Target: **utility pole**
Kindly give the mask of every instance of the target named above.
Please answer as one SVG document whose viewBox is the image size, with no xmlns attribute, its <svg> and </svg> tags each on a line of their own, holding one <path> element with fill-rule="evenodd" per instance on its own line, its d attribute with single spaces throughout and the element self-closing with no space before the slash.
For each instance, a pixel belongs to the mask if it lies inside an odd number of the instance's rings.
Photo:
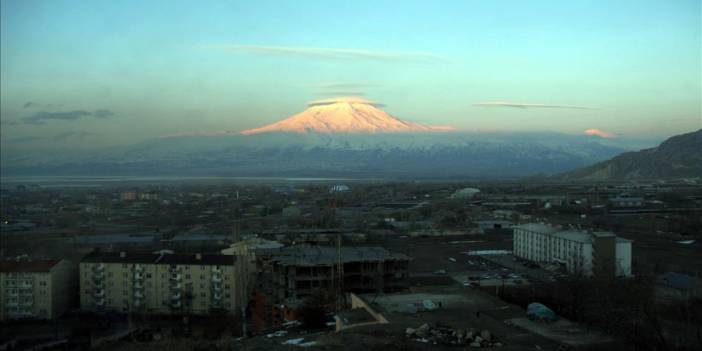
<svg viewBox="0 0 702 351">
<path fill-rule="evenodd" d="M 238 278 L 239 284 L 238 288 L 240 292 L 238 297 L 241 301 L 238 302 L 241 303 L 242 331 L 242 336 L 246 337 L 247 333 L 246 324 L 246 310 L 248 302 L 248 279 L 249 277 L 248 266 L 250 263 L 250 251 L 248 245 L 242 247 L 243 256 L 244 261 L 239 263 L 241 268 L 238 273 L 239 277 Z M 234 258 L 236 261 L 236 256 Z"/>
<path fill-rule="evenodd" d="M 337 235 L 337 253 L 338 259 L 337 268 L 338 270 L 337 277 L 339 281 L 338 283 L 337 306 L 337 312 L 341 310 L 343 301 L 343 268 L 341 254 L 341 235 L 340 231 Z"/>
</svg>

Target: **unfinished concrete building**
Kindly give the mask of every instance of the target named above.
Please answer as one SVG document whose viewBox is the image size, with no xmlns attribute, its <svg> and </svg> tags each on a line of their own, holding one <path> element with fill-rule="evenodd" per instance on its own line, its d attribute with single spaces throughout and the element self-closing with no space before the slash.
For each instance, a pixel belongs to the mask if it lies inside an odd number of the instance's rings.
<svg viewBox="0 0 702 351">
<path fill-rule="evenodd" d="M 258 250 L 256 254 L 257 270 L 258 274 L 256 288 L 253 295 L 252 315 L 255 326 L 259 330 L 279 325 L 286 320 L 296 319 L 295 312 L 307 297 L 321 291 L 330 292 L 339 296 L 343 292 L 366 293 L 388 293 L 406 290 L 408 286 L 408 272 L 410 257 L 397 253 L 392 253 L 381 247 L 285 247 L 287 248 Z"/>
</svg>

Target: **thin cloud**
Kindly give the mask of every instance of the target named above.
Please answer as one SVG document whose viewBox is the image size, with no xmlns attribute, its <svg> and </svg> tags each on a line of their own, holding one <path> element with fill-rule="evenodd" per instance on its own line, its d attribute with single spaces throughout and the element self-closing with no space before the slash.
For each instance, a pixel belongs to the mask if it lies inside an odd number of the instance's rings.
<svg viewBox="0 0 702 351">
<path fill-rule="evenodd" d="M 96 110 L 93 112 L 93 116 L 96 118 L 102 119 L 109 118 L 114 116 L 114 113 L 111 111 L 103 109 L 98 109 L 100 110 Z"/>
<path fill-rule="evenodd" d="M 319 83 L 315 84 L 311 84 L 307 86 L 318 89 L 337 90 L 360 90 L 368 88 L 378 87 L 378 84 L 364 83 Z"/>
<path fill-rule="evenodd" d="M 0 125 L 7 126 L 13 126 L 21 124 L 15 120 L 7 120 L 5 121 L 0 121 Z"/>
<path fill-rule="evenodd" d="M 295 47 L 252 45 L 224 44 L 218 45 L 204 45 L 200 48 L 209 49 L 232 51 L 255 54 L 262 54 L 275 56 L 296 57 L 329 60 L 352 60 L 369 61 L 392 62 L 410 62 L 431 63 L 446 62 L 446 58 L 435 54 L 424 52 L 398 51 L 381 51 L 361 49 L 316 48 L 308 47 Z"/>
<path fill-rule="evenodd" d="M 19 137 L 8 140 L 14 143 L 25 143 L 39 140 L 43 139 L 41 137 L 31 136 L 27 136 L 23 137 Z"/>
<path fill-rule="evenodd" d="M 675 123 L 690 123 L 694 122 L 698 123 L 702 123 L 702 119 L 686 118 L 673 118 L 675 119 L 671 119 L 668 121 Z"/>
<path fill-rule="evenodd" d="M 384 107 L 383 103 L 380 103 L 360 97 L 350 96 L 345 97 L 338 97 L 326 99 L 310 101 L 307 104 L 308 107 L 321 106 L 333 104 L 341 102 L 354 103 L 370 105 L 376 107 Z"/>
<path fill-rule="evenodd" d="M 45 124 L 49 121 L 55 120 L 68 121 L 73 121 L 81 119 L 85 117 L 93 117 L 99 119 L 105 119 L 116 115 L 111 111 L 103 109 L 92 111 L 80 110 L 53 112 L 42 111 L 35 114 L 24 118 L 22 120 L 24 124 L 39 125 Z"/>
<path fill-rule="evenodd" d="M 27 109 L 36 108 L 50 108 L 54 106 L 55 105 L 48 104 L 44 104 L 32 101 L 28 101 L 23 104 L 23 108 Z"/>
<path fill-rule="evenodd" d="M 91 112 L 83 110 L 72 110 L 74 111 L 58 112 L 47 112 L 45 111 L 39 112 L 31 116 L 23 118 L 24 124 L 32 124 L 36 125 L 43 124 L 50 120 L 61 120 L 68 121 L 77 120 L 83 117 L 90 116 Z"/>
<path fill-rule="evenodd" d="M 533 103 L 520 103 L 505 101 L 495 101 L 493 102 L 481 102 L 472 104 L 473 106 L 480 107 L 498 107 L 519 108 L 523 109 L 532 108 L 543 108 L 566 109 L 589 110 L 594 110 L 597 108 L 580 106 L 564 105 L 545 104 Z"/>
<path fill-rule="evenodd" d="M 69 131 L 55 135 L 52 139 L 55 141 L 63 141 L 71 139 L 84 139 L 84 138 L 97 135 L 97 134 L 91 132 L 83 131 Z"/>
<path fill-rule="evenodd" d="M 363 92 L 355 91 L 322 91 L 324 92 L 319 92 L 315 93 L 315 95 L 328 96 L 366 96 L 367 94 Z"/>
<path fill-rule="evenodd" d="M 345 82 L 346 83 L 322 83 L 310 84 L 305 87 L 312 89 L 314 95 L 323 96 L 358 96 L 356 97 L 366 96 L 368 88 L 378 87 L 378 84 Z"/>
<path fill-rule="evenodd" d="M 618 137 L 617 136 L 617 135 L 613 133 L 608 132 L 595 128 L 588 128 L 590 129 L 586 129 L 583 133 L 586 135 L 592 136 L 596 136 L 609 139 Z"/>
</svg>

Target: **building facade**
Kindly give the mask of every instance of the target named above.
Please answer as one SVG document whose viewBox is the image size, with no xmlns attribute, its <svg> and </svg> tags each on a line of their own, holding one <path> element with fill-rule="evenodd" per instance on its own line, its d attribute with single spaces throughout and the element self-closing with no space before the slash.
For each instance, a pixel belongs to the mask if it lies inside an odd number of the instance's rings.
<svg viewBox="0 0 702 351">
<path fill-rule="evenodd" d="M 76 291 L 76 271 L 70 261 L 64 260 L 46 260 L 28 261 L 0 261 L 0 320 L 20 319 L 25 318 L 50 319 L 57 318 L 68 310 Z"/>
<path fill-rule="evenodd" d="M 80 262 L 80 302 L 82 310 L 166 314 L 207 314 L 215 312 L 236 313 L 237 303 L 232 292 L 235 284 L 234 264 L 237 257 L 229 255 L 175 254 L 166 252 L 154 253 L 100 252 L 92 252 Z"/>
<path fill-rule="evenodd" d="M 531 223 L 515 227 L 513 233 L 513 252 L 515 256 L 536 262 L 562 264 L 570 274 L 581 274 L 587 276 L 595 275 L 608 277 L 621 276 L 631 276 L 631 241 L 619 237 L 609 232 L 590 232 L 578 230 L 564 230 L 544 224 Z"/>
</svg>

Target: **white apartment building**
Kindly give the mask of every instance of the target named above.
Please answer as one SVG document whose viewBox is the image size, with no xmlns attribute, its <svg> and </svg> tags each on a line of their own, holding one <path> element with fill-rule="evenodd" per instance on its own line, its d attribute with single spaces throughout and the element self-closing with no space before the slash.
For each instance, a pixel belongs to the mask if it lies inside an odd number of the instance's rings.
<svg viewBox="0 0 702 351">
<path fill-rule="evenodd" d="M 0 261 L 0 321 L 14 319 L 30 318 L 45 319 L 52 319 L 61 316 L 69 307 L 71 300 L 75 293 L 75 270 L 72 264 L 66 260 L 16 260 L 12 261 Z"/>
<path fill-rule="evenodd" d="M 231 255 L 151 253 L 103 252 L 92 252 L 80 262 L 80 297 L 81 309 L 89 311 L 103 311 L 176 314 L 207 314 L 213 312 L 222 312 L 235 313 L 238 306 L 234 295 L 235 273 L 234 265 L 236 257 Z"/>
<path fill-rule="evenodd" d="M 599 272 L 613 276 L 631 276 L 631 241 L 617 237 L 612 232 L 591 232 L 579 230 L 566 230 L 543 224 L 531 223 L 515 227 L 513 234 L 513 252 L 515 256 L 536 262 L 551 263 L 558 263 L 564 265 L 567 271 L 572 274 L 582 274 L 588 276 L 592 276 Z"/>
</svg>

